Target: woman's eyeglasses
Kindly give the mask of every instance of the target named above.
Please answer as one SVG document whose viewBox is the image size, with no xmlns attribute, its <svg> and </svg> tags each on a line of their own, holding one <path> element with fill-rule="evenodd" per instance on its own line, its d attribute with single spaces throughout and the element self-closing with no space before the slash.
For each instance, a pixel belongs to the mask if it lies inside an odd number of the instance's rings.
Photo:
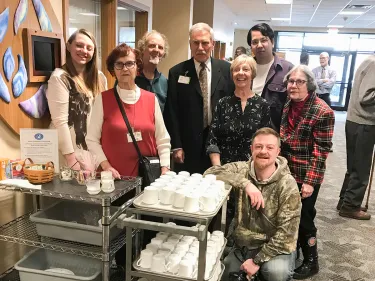
<svg viewBox="0 0 375 281">
<path fill-rule="evenodd" d="M 115 61 L 114 66 L 117 70 L 121 70 L 124 69 L 124 65 L 127 69 L 131 69 L 135 67 L 136 63 L 136 61 L 128 61 L 124 63 L 122 62 L 116 62 Z"/>
<path fill-rule="evenodd" d="M 302 80 L 298 79 L 296 80 L 290 79 L 287 81 L 289 85 L 293 85 L 295 82 L 298 88 L 299 87 L 303 85 L 307 82 L 306 80 Z"/>
</svg>

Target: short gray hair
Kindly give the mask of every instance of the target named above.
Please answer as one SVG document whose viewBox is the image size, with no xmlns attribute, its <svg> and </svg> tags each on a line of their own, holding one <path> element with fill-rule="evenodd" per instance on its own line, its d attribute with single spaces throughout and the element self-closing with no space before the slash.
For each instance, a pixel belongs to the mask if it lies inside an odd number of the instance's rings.
<svg viewBox="0 0 375 281">
<path fill-rule="evenodd" d="M 192 33 L 195 31 L 206 31 L 210 33 L 211 39 L 213 42 L 214 40 L 214 32 L 212 28 L 207 24 L 202 22 L 198 23 L 197 23 L 192 26 L 189 31 L 189 39 L 191 39 Z"/>
<path fill-rule="evenodd" d="M 315 92 L 316 88 L 317 90 L 317 85 L 315 80 L 315 76 L 308 66 L 304 65 L 296 65 L 298 66 L 294 66 L 285 76 L 283 81 L 286 86 L 287 84 L 287 82 L 292 73 L 297 72 L 303 72 L 306 77 L 307 88 L 308 92 Z"/>
<path fill-rule="evenodd" d="M 238 66 L 242 64 L 247 64 L 250 68 L 252 73 L 251 77 L 252 81 L 256 76 L 257 72 L 257 66 L 256 62 L 253 57 L 249 56 L 245 54 L 241 54 L 231 63 L 230 70 L 232 77 L 233 75 L 233 70 Z"/>
<path fill-rule="evenodd" d="M 145 33 L 142 37 L 138 42 L 138 49 L 141 51 L 142 55 L 147 46 L 148 41 L 147 41 L 150 36 L 155 35 L 160 35 L 164 42 L 164 51 L 165 53 L 163 57 L 166 58 L 169 52 L 169 44 L 166 36 L 163 34 L 155 30 L 151 30 L 151 31 Z"/>
<path fill-rule="evenodd" d="M 329 54 L 327 52 L 323 52 L 319 55 L 322 56 L 322 55 L 329 58 Z"/>
</svg>

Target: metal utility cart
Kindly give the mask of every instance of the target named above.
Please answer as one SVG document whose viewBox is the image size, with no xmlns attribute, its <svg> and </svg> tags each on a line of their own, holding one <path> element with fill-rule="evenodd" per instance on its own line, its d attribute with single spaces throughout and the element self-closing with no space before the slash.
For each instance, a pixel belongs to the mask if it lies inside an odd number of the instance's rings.
<svg viewBox="0 0 375 281">
<path fill-rule="evenodd" d="M 160 281 L 189 280 L 194 280 L 201 281 L 205 280 L 207 237 L 208 227 L 212 221 L 213 217 L 217 214 L 221 206 L 221 230 L 225 232 L 226 221 L 227 201 L 231 187 L 228 185 L 226 195 L 218 206 L 216 212 L 206 216 L 196 216 L 193 214 L 158 210 L 143 208 L 130 208 L 126 209 L 125 214 L 120 215 L 117 221 L 119 227 L 126 228 L 126 276 L 126 280 L 132 280 L 132 277 L 144 277 L 150 280 Z M 145 270 L 141 270 L 137 269 L 136 261 L 132 262 L 132 243 L 131 234 L 136 229 L 142 229 L 147 230 L 167 232 L 175 234 L 186 235 L 197 237 L 199 244 L 199 252 L 197 278 L 186 278 L 158 273 Z M 185 221 L 197 224 L 198 227 L 194 228 L 188 226 L 172 225 L 164 223 L 153 222 L 145 220 L 142 220 L 142 216 L 151 216 L 162 217 L 164 222 L 168 222 L 170 219 L 180 221 Z M 217 266 L 221 266 L 221 272 L 218 280 L 220 280 L 225 266 L 220 262 L 226 243 L 226 239 L 221 251 L 218 255 Z M 136 249 L 140 249 L 140 245 L 136 245 Z M 136 258 L 140 253 L 136 251 Z"/>
<path fill-rule="evenodd" d="M 109 240 L 110 226 L 118 217 L 127 208 L 132 204 L 133 198 L 123 204 L 115 213 L 111 214 L 110 208 L 112 203 L 117 199 L 123 196 L 130 191 L 135 189 L 137 195 L 140 191 L 141 183 L 141 178 L 123 177 L 121 181 L 115 181 L 116 190 L 109 194 L 101 192 L 99 195 L 89 195 L 86 191 L 85 186 L 78 185 L 75 181 L 62 181 L 56 176 L 53 181 L 42 185 L 42 189 L 35 189 L 25 188 L 9 185 L 0 185 L 0 190 L 16 192 L 20 192 L 33 195 L 34 203 L 34 211 L 37 211 L 39 207 L 39 196 L 49 197 L 91 203 L 101 205 L 102 209 L 102 247 L 39 236 L 37 233 L 35 224 L 29 218 L 30 214 L 26 214 L 4 225 L 0 226 L 0 240 L 40 248 L 67 253 L 98 259 L 102 260 L 102 281 L 110 281 L 110 263 L 115 254 L 126 242 L 124 235 L 120 235 L 111 241 Z M 18 273 L 12 269 L 0 275 L 0 281 L 8 281 L 19 280 Z M 129 237 L 131 242 L 134 233 L 133 231 Z"/>
</svg>

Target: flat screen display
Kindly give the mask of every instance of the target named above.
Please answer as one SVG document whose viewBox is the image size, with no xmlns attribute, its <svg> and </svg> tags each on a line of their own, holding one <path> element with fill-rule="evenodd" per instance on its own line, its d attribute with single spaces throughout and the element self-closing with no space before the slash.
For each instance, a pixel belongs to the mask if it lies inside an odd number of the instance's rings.
<svg viewBox="0 0 375 281">
<path fill-rule="evenodd" d="M 54 46 L 53 42 L 48 42 L 34 41 L 34 58 L 35 62 L 34 69 L 37 71 L 50 71 L 52 72 L 55 68 Z"/>
</svg>

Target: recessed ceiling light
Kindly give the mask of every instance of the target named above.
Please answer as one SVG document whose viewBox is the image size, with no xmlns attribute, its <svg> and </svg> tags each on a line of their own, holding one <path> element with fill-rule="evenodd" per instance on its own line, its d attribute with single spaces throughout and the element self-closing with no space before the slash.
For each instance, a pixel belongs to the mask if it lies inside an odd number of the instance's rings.
<svg viewBox="0 0 375 281">
<path fill-rule="evenodd" d="M 239 23 L 235 22 L 232 24 L 236 25 Z"/>
<path fill-rule="evenodd" d="M 123 7 L 117 7 L 117 10 L 129 10 L 127 8 Z"/>
<path fill-rule="evenodd" d="M 271 18 L 272 21 L 290 21 L 290 18 Z"/>
<path fill-rule="evenodd" d="M 345 26 L 341 25 L 327 25 L 327 28 L 342 28 Z"/>
<path fill-rule="evenodd" d="M 294 1 L 292 0 L 265 0 L 266 4 L 290 4 Z"/>
<path fill-rule="evenodd" d="M 360 15 L 364 13 L 364 11 L 342 11 L 338 14 L 343 15 Z"/>
<path fill-rule="evenodd" d="M 92 13 L 88 12 L 90 13 L 79 13 L 80 15 L 87 16 L 100 16 L 98 14 Z"/>
</svg>

